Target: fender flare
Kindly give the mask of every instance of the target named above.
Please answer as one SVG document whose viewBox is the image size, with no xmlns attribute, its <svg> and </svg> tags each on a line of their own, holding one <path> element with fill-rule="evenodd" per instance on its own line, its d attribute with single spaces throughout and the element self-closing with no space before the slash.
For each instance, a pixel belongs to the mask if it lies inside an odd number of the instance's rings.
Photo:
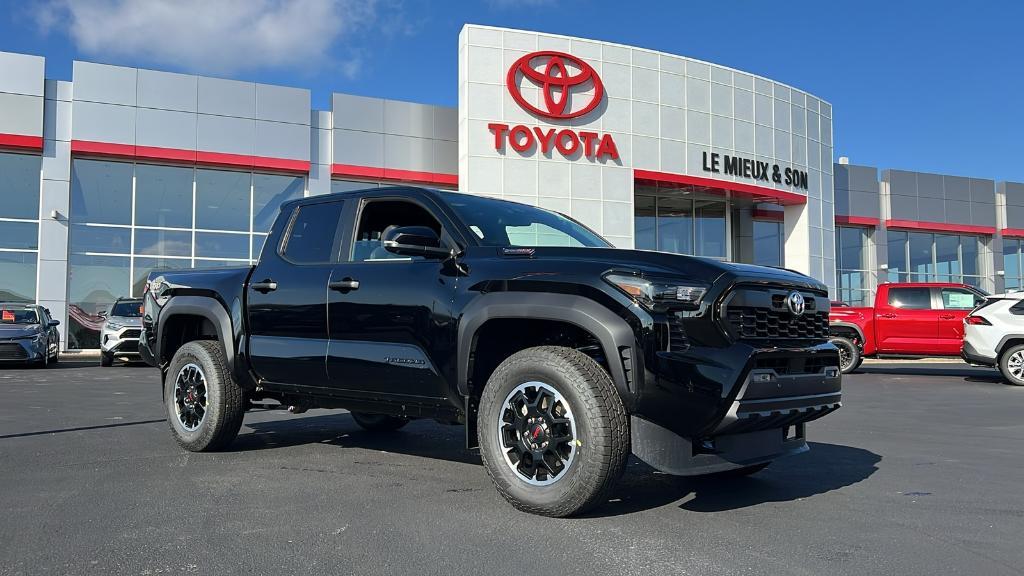
<svg viewBox="0 0 1024 576">
<path fill-rule="evenodd" d="M 1007 334 L 1001 338 L 997 345 L 995 349 L 997 354 L 997 358 L 1001 357 L 1009 342 L 1013 340 L 1024 339 L 1024 334 Z"/>
<path fill-rule="evenodd" d="M 596 301 L 580 296 L 549 293 L 527 292 L 496 292 L 483 295 L 474 300 L 463 312 L 458 328 L 458 391 L 464 397 L 470 396 L 468 387 L 470 354 L 477 331 L 488 321 L 494 319 L 531 319 L 559 321 L 575 325 L 595 336 L 599 341 L 608 363 L 614 383 L 624 401 L 628 399 L 632 388 L 621 359 L 620 349 L 629 348 L 632 362 L 631 376 L 635 378 L 643 374 L 642 357 L 633 330 L 624 319 Z"/>
<path fill-rule="evenodd" d="M 224 349 L 229 371 L 233 372 L 235 356 L 233 336 L 230 317 L 224 307 L 214 298 L 202 296 L 173 296 L 167 303 L 160 312 L 159 321 L 159 329 L 156 340 L 156 345 L 160 358 L 164 361 L 169 362 L 170 358 L 164 358 L 163 340 L 168 318 L 181 315 L 199 316 L 205 318 L 211 322 Z"/>
<path fill-rule="evenodd" d="M 863 331 L 860 327 L 855 324 L 847 322 L 839 321 L 829 321 L 830 329 L 833 327 L 840 327 L 853 329 L 857 333 L 860 338 L 862 345 L 866 342 Z"/>
</svg>

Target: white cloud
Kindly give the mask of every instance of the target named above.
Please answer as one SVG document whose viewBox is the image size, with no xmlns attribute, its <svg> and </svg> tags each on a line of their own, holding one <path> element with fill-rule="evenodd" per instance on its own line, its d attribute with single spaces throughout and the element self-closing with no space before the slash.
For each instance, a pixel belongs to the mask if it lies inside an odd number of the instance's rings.
<svg viewBox="0 0 1024 576">
<path fill-rule="evenodd" d="M 374 20 L 377 10 L 377 0 L 49 0 L 34 6 L 35 20 L 44 31 L 55 31 L 67 34 L 83 54 L 99 58 L 118 59 L 128 58 L 197 72 L 231 74 L 242 71 L 267 68 L 314 68 L 335 67 L 348 75 L 356 75 L 360 64 L 358 56 L 338 57 L 332 55 L 332 49 L 339 41 L 356 34 Z"/>
</svg>

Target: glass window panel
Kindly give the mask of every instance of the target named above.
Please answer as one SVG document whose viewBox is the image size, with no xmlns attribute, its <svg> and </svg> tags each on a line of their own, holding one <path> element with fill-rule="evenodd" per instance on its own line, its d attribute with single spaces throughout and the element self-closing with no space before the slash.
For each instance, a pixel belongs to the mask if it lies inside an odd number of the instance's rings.
<svg viewBox="0 0 1024 576">
<path fill-rule="evenodd" d="M 100 348 L 99 331 L 104 319 L 98 313 L 106 311 L 118 297 L 128 296 L 131 288 L 130 279 L 129 257 L 116 256 L 89 256 L 72 254 L 69 260 L 69 280 L 67 345 L 69 349 L 91 349 Z"/>
<path fill-rule="evenodd" d="M 961 289 L 949 288 L 942 288 L 941 295 L 944 309 L 970 310 L 984 301 L 984 298 L 970 291 Z"/>
<path fill-rule="evenodd" d="M 360 190 L 371 188 L 376 188 L 380 187 L 380 183 L 359 181 L 337 180 L 332 180 L 331 185 L 331 193 L 346 192 Z"/>
<path fill-rule="evenodd" d="M 933 235 L 928 233 L 909 233 L 910 256 L 909 269 L 911 273 L 918 274 L 932 274 L 936 271 L 933 262 Z M 925 276 L 921 281 L 929 281 Z"/>
<path fill-rule="evenodd" d="M 305 181 L 303 177 L 265 174 L 255 174 L 253 181 L 253 231 L 267 232 L 276 218 L 282 203 L 289 200 L 303 197 Z"/>
<path fill-rule="evenodd" d="M 0 221 L 0 248 L 19 249 L 27 249 L 34 250 L 38 249 L 38 224 L 33 222 Z"/>
<path fill-rule="evenodd" d="M 904 288 L 893 288 L 889 290 L 888 302 L 890 306 L 907 309 L 931 309 L 931 293 L 929 288 L 916 288 L 906 287 Z"/>
<path fill-rule="evenodd" d="M 249 258 L 250 238 L 248 234 L 237 234 L 202 232 L 196 232 L 195 239 L 195 255 L 199 257 L 222 258 Z"/>
<path fill-rule="evenodd" d="M 635 214 L 634 220 L 635 234 L 635 247 L 638 249 L 651 250 L 657 250 L 657 238 L 656 199 L 652 196 L 636 196 L 634 204 Z"/>
<path fill-rule="evenodd" d="M 76 222 L 83 222 L 107 224 L 131 224 L 133 164 L 128 163 L 75 159 L 72 163 L 71 210 L 71 219 Z"/>
<path fill-rule="evenodd" d="M 254 234 L 252 238 L 252 254 L 251 258 L 254 260 L 258 260 L 260 256 L 266 240 L 267 236 L 264 235 Z"/>
<path fill-rule="evenodd" d="M 192 227 L 193 186 L 194 170 L 190 168 L 167 166 L 160 166 L 139 164 L 136 169 L 135 225 L 187 228 Z"/>
<path fill-rule="evenodd" d="M 130 254 L 131 232 L 129 228 L 97 226 L 88 226 L 76 224 L 71 226 L 71 253 L 77 253 L 94 252 L 99 253 L 122 254 Z"/>
<path fill-rule="evenodd" d="M 37 254 L 33 252 L 0 252 L 0 278 L 4 278 L 0 290 L 0 301 L 11 302 L 36 302 L 36 280 Z"/>
<path fill-rule="evenodd" d="M 865 233 L 863 229 L 852 227 L 841 227 L 837 229 L 839 253 L 838 255 L 840 268 L 862 270 L 867 268 L 865 254 Z"/>
<path fill-rule="evenodd" d="M 936 273 L 940 275 L 956 275 L 960 273 L 960 264 L 959 255 L 960 237 L 952 235 L 936 234 L 935 239 L 936 263 Z"/>
<path fill-rule="evenodd" d="M 1009 286 L 1010 278 L 1021 276 L 1020 259 L 1020 253 L 1021 240 L 1009 239 L 1004 238 L 1003 243 L 1003 268 L 1007 282 L 1007 286 Z"/>
<path fill-rule="evenodd" d="M 888 281 L 893 282 L 898 281 L 895 275 L 899 273 L 907 271 L 906 255 L 907 233 L 899 231 L 889 231 L 887 235 L 888 253 L 888 268 L 890 276 Z"/>
<path fill-rule="evenodd" d="M 709 201 L 696 201 L 695 220 L 698 255 L 719 258 L 725 258 L 727 254 L 726 233 L 726 206 L 725 202 Z"/>
<path fill-rule="evenodd" d="M 773 266 L 782 266 L 782 225 L 776 222 L 753 220 L 753 263 L 758 265 Z"/>
<path fill-rule="evenodd" d="M 331 253 L 341 213 L 343 202 L 331 202 L 304 208 L 300 208 L 292 226 L 283 254 L 290 261 L 302 264 L 311 263 L 323 263 L 330 262 L 334 259 Z"/>
<path fill-rule="evenodd" d="M 145 283 L 151 272 L 157 271 L 179 269 L 186 269 L 191 267 L 191 261 L 187 259 L 137 257 L 134 258 L 132 292 L 132 297 L 142 297 Z"/>
<path fill-rule="evenodd" d="M 236 260 L 203 259 L 196 258 L 194 267 L 197 269 L 210 268 L 239 267 L 248 267 L 249 263 Z"/>
<path fill-rule="evenodd" d="M 664 197 L 658 199 L 657 214 L 657 247 L 659 251 L 683 254 L 693 254 L 693 202 L 688 199 Z"/>
<path fill-rule="evenodd" d="M 962 256 L 962 272 L 966 275 L 975 275 L 979 274 L 979 267 L 978 263 L 979 257 L 979 238 L 972 236 L 962 236 L 960 240 Z"/>
<path fill-rule="evenodd" d="M 0 196 L 3 200 L 0 204 L 0 217 L 32 219 L 38 219 L 39 213 L 41 157 L 37 155 L 22 154 L 0 153 Z"/>
<path fill-rule="evenodd" d="M 191 246 L 191 232 L 167 230 L 141 229 L 135 229 L 135 254 L 162 256 L 181 256 L 186 257 L 192 255 Z"/>
<path fill-rule="evenodd" d="M 241 172 L 198 169 L 196 173 L 196 193 L 195 224 L 196 228 L 220 230 L 248 231 L 250 226 L 250 199 L 252 174 L 248 172 Z"/>
</svg>

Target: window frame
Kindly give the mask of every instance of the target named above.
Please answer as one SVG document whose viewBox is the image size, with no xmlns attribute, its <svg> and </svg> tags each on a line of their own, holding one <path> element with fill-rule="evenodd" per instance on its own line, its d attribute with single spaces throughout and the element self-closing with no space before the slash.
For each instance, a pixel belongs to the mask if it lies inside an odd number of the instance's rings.
<svg viewBox="0 0 1024 576">
<path fill-rule="evenodd" d="M 366 207 L 369 203 L 392 201 L 413 203 L 428 213 L 438 222 L 441 227 L 440 241 L 446 248 L 460 252 L 464 251 L 465 239 L 456 237 L 456 233 L 461 236 L 461 231 L 455 233 L 456 227 L 442 210 L 436 206 L 431 206 L 423 199 L 412 196 L 368 194 L 360 197 L 351 219 L 352 225 L 351 229 L 345 237 L 346 242 L 342 253 L 339 257 L 339 262 L 355 264 L 369 263 L 424 262 L 437 261 L 430 258 L 404 258 L 365 260 L 357 260 L 353 259 L 354 252 L 362 217 Z"/>
</svg>

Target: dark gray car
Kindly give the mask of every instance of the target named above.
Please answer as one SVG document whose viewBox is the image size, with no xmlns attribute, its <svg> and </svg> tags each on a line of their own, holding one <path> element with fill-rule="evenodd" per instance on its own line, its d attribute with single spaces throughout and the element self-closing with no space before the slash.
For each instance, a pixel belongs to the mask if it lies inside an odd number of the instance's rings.
<svg viewBox="0 0 1024 576">
<path fill-rule="evenodd" d="M 38 305 L 15 303 L 0 303 L 0 362 L 7 363 L 11 362 L 28 363 L 44 367 L 57 362 L 60 348 L 60 335 L 56 327 L 61 323 L 51 318 L 48 309 Z"/>
</svg>

